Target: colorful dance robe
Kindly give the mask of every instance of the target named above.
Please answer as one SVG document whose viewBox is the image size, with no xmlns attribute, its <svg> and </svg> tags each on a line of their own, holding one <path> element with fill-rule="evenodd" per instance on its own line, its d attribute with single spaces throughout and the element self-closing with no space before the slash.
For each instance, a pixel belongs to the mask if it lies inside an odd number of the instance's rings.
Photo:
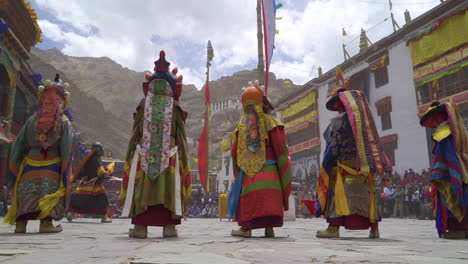
<svg viewBox="0 0 468 264">
<path fill-rule="evenodd" d="M 70 161 L 73 138 L 72 125 L 65 115 L 62 116 L 61 128 L 61 136 L 52 146 L 45 150 L 40 146 L 36 139 L 34 131 L 36 119 L 34 114 L 26 122 L 19 132 L 17 137 L 11 148 L 9 167 L 9 174 L 13 182 L 15 182 L 12 197 L 12 204 L 3 222 L 13 225 L 19 220 L 51 219 L 60 220 L 63 216 L 65 212 L 65 205 L 64 200 L 65 188 L 70 170 Z"/>
<path fill-rule="evenodd" d="M 252 176 L 247 175 L 238 165 L 238 148 L 239 136 L 239 132 L 235 133 L 236 142 L 233 144 L 231 153 L 235 172 L 236 179 L 229 198 L 229 218 L 233 218 L 235 212 L 235 219 L 240 227 L 245 230 L 272 227 L 282 227 L 284 212 L 289 209 L 289 198 L 291 187 L 291 180 L 290 159 L 283 125 L 277 124 L 274 127 L 266 128 L 268 132 L 268 138 L 265 146 L 266 152 L 266 160 L 259 172 Z M 237 203 L 232 201 L 237 199 Z M 238 203 L 237 206 L 232 204 Z"/>
<path fill-rule="evenodd" d="M 436 226 L 439 236 L 441 237 L 448 231 L 468 231 L 468 184 L 464 182 L 468 175 L 463 175 L 460 161 L 456 154 L 454 139 L 450 126 L 447 124 L 437 129 L 432 138 L 435 142 L 430 179 L 433 184 L 433 196 L 434 214 L 436 222 Z"/>
<path fill-rule="evenodd" d="M 80 170 L 76 179 L 81 181 L 74 191 L 70 194 L 70 202 L 68 211 L 83 214 L 102 216 L 106 215 L 109 204 L 104 183 L 105 183 L 104 175 L 110 173 L 111 168 L 102 165 L 102 160 L 97 154 L 93 153 Z M 113 163 L 109 164 L 113 166 Z"/>
<path fill-rule="evenodd" d="M 374 175 L 369 175 L 365 176 L 356 171 L 356 145 L 347 114 L 343 113 L 340 117 L 332 121 L 325 132 L 324 137 L 326 141 L 326 147 L 319 176 L 317 185 L 316 210 L 316 216 L 324 215 L 328 223 L 333 226 L 343 226 L 347 229 L 367 229 L 370 227 L 377 226 L 380 219 L 377 203 L 377 199 L 374 190 Z"/>
<path fill-rule="evenodd" d="M 144 172 L 141 166 L 141 156 L 138 155 L 137 169 L 134 192 L 130 214 L 132 218 L 132 224 L 148 226 L 164 226 L 173 224 L 177 225 L 181 223 L 182 215 L 176 215 L 176 195 L 180 196 L 182 201 L 182 213 L 185 209 L 186 203 L 190 198 L 192 189 L 185 131 L 184 127 L 187 114 L 178 106 L 172 107 L 172 115 L 170 135 L 170 147 L 178 146 L 179 168 L 181 183 L 180 193 L 175 193 L 175 166 L 176 161 L 174 156 L 169 159 L 169 167 L 162 172 L 155 180 Z M 134 115 L 133 131 L 130 140 L 124 167 L 124 173 L 120 195 L 120 200 L 124 201 L 127 193 L 130 171 L 137 145 L 142 144 L 143 136 L 144 110 L 144 101 L 143 99 Z"/>
</svg>

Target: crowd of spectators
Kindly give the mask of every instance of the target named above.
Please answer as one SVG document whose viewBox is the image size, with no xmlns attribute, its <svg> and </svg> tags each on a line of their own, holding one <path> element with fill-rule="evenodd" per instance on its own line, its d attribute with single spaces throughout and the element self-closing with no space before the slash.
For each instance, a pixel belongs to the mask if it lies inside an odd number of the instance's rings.
<svg viewBox="0 0 468 264">
<path fill-rule="evenodd" d="M 429 180 L 429 170 L 423 170 L 419 173 L 414 172 L 412 168 L 404 172 L 403 178 L 397 173 L 390 175 L 385 182 L 385 184 L 381 184 L 379 189 L 380 197 L 380 204 L 381 216 L 386 217 L 412 218 L 423 219 L 432 219 L 431 200 L 431 188 Z"/>
<path fill-rule="evenodd" d="M 432 219 L 431 198 L 431 189 L 429 179 L 429 170 L 422 170 L 419 174 L 410 169 L 404 172 L 403 177 L 396 172 L 378 181 L 377 190 L 379 194 L 379 208 L 382 217 L 416 218 L 419 219 Z M 219 192 L 204 192 L 199 188 L 194 190 L 191 201 L 189 202 L 186 213 L 186 217 L 195 218 L 218 218 L 218 204 Z M 315 186 L 312 184 L 299 184 L 292 193 L 295 197 L 295 201 L 296 217 L 303 218 L 311 218 L 313 216 L 302 200 L 315 200 Z M 111 213 L 111 217 L 120 215 L 121 208 L 118 208 L 118 192 L 114 191 L 108 191 Z M 0 189 L 0 216 L 5 216 L 9 197 L 9 190 L 3 185 Z M 227 187 L 224 193 L 228 193 Z"/>
<path fill-rule="evenodd" d="M 413 218 L 422 219 L 433 219 L 432 214 L 431 185 L 429 179 L 429 170 L 423 170 L 418 174 L 411 168 L 404 172 L 403 176 L 396 172 L 383 178 L 378 179 L 377 190 L 380 199 L 379 204 L 380 216 L 385 217 Z M 309 218 L 314 217 L 302 200 L 315 200 L 315 185 L 299 185 L 293 192 L 296 203 L 296 217 L 301 218 Z"/>
<path fill-rule="evenodd" d="M 192 218 L 218 218 L 218 204 L 219 192 L 208 192 L 204 193 L 198 190 L 192 194 L 192 198 L 189 204 L 187 209 L 186 216 Z"/>
</svg>

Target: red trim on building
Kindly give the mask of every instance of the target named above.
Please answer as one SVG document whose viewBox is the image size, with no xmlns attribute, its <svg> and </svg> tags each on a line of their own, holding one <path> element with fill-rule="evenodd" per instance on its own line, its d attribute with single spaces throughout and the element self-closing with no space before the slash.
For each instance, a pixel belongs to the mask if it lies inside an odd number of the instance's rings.
<svg viewBox="0 0 468 264">
<path fill-rule="evenodd" d="M 289 147 L 289 151 L 291 154 L 294 153 L 307 149 L 309 149 L 320 145 L 320 139 L 317 137 L 310 140 L 306 141 L 302 143 L 297 144 L 293 146 Z"/>
<path fill-rule="evenodd" d="M 450 102 L 458 104 L 468 101 L 468 90 L 459 93 L 452 96 L 446 97 L 442 99 L 439 100 L 440 103 Z M 418 106 L 418 113 L 420 116 L 425 113 L 430 106 L 432 102 L 426 104 Z"/>
</svg>

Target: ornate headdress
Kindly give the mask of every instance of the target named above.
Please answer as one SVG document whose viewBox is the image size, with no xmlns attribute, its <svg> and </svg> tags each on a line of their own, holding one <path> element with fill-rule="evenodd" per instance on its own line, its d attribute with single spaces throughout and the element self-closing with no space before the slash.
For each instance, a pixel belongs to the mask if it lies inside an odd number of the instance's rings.
<svg viewBox="0 0 468 264">
<path fill-rule="evenodd" d="M 433 121 L 438 118 L 445 120 L 448 118 L 447 113 L 445 108 L 445 104 L 440 104 L 440 102 L 436 101 L 434 101 L 428 109 L 423 115 L 420 120 L 420 125 L 425 127 L 432 128 L 433 128 L 437 127 L 437 124 Z"/>
<path fill-rule="evenodd" d="M 69 99 L 69 92 L 65 91 L 69 87 L 69 83 L 64 83 L 59 78 L 59 74 L 57 74 L 53 82 L 49 80 L 44 81 L 44 85 L 40 85 L 38 88 L 38 102 L 39 108 L 35 115 L 36 117 L 34 130 L 35 130 L 36 139 L 43 148 L 46 149 L 55 143 L 61 135 L 61 130 L 62 116 Z"/>
<path fill-rule="evenodd" d="M 248 85 L 244 89 L 241 96 L 241 101 L 244 106 L 245 106 L 250 103 L 255 102 L 261 105 L 262 107 L 264 104 L 264 93 L 258 83 L 258 81 L 253 82 L 255 83 L 249 82 Z"/>
<path fill-rule="evenodd" d="M 326 104 L 326 108 L 331 111 L 338 111 L 337 104 L 340 102 L 339 97 L 339 93 L 347 90 L 347 89 L 349 85 L 349 79 L 344 79 L 344 74 L 340 66 L 336 66 L 336 86 L 329 90 L 327 97 L 332 97 Z"/>
<path fill-rule="evenodd" d="M 177 67 L 173 68 L 171 72 L 169 72 L 169 68 L 170 62 L 166 61 L 165 57 L 166 55 L 162 49 L 160 52 L 160 56 L 158 60 L 154 62 L 155 65 L 153 73 L 147 72 L 145 75 L 146 82 L 145 80 L 142 84 L 145 96 L 147 95 L 149 88 L 151 82 L 156 79 L 162 79 L 167 81 L 170 85 L 172 89 L 172 95 L 177 102 L 180 97 L 182 90 L 182 85 L 183 75 L 177 76 L 178 71 Z"/>
</svg>

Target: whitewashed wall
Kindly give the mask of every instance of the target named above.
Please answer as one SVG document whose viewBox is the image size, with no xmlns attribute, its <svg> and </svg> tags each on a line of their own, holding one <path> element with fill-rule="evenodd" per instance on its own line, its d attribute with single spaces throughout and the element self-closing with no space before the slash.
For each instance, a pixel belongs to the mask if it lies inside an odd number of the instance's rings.
<svg viewBox="0 0 468 264">
<path fill-rule="evenodd" d="M 219 192 L 224 192 L 225 187 L 224 186 L 223 182 L 224 180 L 228 180 L 229 182 L 228 187 L 229 189 L 232 183 L 235 179 L 234 177 L 233 164 L 230 150 L 227 151 L 223 152 L 222 153 L 222 165 L 221 169 L 218 173 L 217 175 L 218 183 L 218 188 Z M 226 167 L 224 164 L 225 159 L 226 161 L 227 159 L 229 163 L 227 171 L 226 172 Z"/>
<path fill-rule="evenodd" d="M 389 63 L 388 67 L 389 83 L 378 88 L 375 88 L 374 77 L 371 73 L 371 89 L 370 100 L 375 116 L 377 126 L 379 130 L 380 136 L 394 134 L 398 134 L 398 147 L 395 151 L 395 170 L 401 173 L 410 168 L 418 172 L 429 167 L 429 162 L 425 129 L 419 125 L 419 118 L 417 115 L 417 107 L 416 96 L 413 79 L 412 60 L 409 50 L 404 40 L 389 48 Z M 391 114 L 392 128 L 384 131 L 381 130 L 381 122 L 376 110 L 375 102 L 387 96 L 392 96 L 392 110 Z"/>
</svg>

